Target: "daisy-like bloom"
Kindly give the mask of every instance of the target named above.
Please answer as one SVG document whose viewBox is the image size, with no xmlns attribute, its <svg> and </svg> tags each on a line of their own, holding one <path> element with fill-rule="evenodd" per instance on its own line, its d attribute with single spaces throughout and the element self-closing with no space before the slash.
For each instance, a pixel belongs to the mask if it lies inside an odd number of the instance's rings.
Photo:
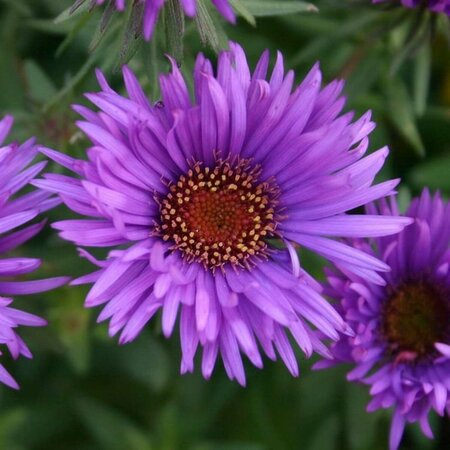
<svg viewBox="0 0 450 450">
<path fill-rule="evenodd" d="M 440 13 L 444 13 L 450 16 L 450 0 L 401 0 L 402 5 L 408 8 L 414 8 L 418 7 L 422 5 L 426 6 L 430 11 Z M 373 3 L 383 3 L 388 2 L 393 0 L 372 0 Z"/>
<path fill-rule="evenodd" d="M 252 74 L 242 48 L 231 42 L 231 50 L 220 53 L 216 74 L 210 61 L 199 54 L 194 71 L 195 98 L 190 97 L 186 82 L 173 60 L 171 73 L 160 77 L 162 100 L 151 104 L 131 71 L 124 67 L 124 77 L 129 99 L 114 92 L 99 71 L 100 92 L 86 95 L 101 111 L 97 113 L 78 105 L 74 109 L 86 119 L 77 124 L 92 142 L 84 162 L 45 148 L 42 152 L 75 173 L 77 177 L 49 174 L 35 185 L 59 194 L 69 208 L 89 219 L 60 221 L 54 225 L 62 237 L 81 246 L 116 247 L 105 261 L 97 261 L 82 250 L 100 269 L 76 282 L 94 283 L 85 303 L 89 307 L 105 305 L 98 321 L 110 319 L 110 335 L 120 332 L 120 344 L 133 340 L 157 311 L 162 309 L 162 329 L 165 336 L 171 336 L 179 312 L 183 373 L 193 371 L 196 349 L 202 346 L 202 375 L 210 377 L 219 351 L 229 377 L 245 384 L 241 351 L 258 367 L 262 366 L 260 348 L 270 359 L 276 359 L 275 348 L 293 375 L 299 373 L 287 330 L 308 356 L 314 351 L 329 355 L 317 335 L 317 330 L 335 341 L 339 332 L 350 332 L 341 318 L 319 293 L 319 285 L 300 266 L 295 247 L 301 244 L 374 282 L 382 282 L 378 271 L 388 270 L 388 266 L 370 255 L 329 238 L 333 236 L 369 236 L 396 233 L 409 221 L 401 217 L 346 215 L 345 212 L 391 193 L 399 180 L 372 185 L 389 151 L 384 148 L 364 158 L 368 143 L 367 135 L 374 127 L 369 113 L 352 123 L 352 113 L 340 114 L 345 101 L 340 95 L 344 84 L 337 80 L 322 89 L 320 68 L 316 64 L 301 84 L 293 90 L 294 72 L 284 72 L 282 54 L 268 77 L 269 54 L 265 51 Z"/>
<path fill-rule="evenodd" d="M 34 315 L 9 307 L 13 300 L 3 296 L 31 294 L 53 289 L 65 283 L 69 280 L 63 277 L 34 281 L 17 281 L 11 277 L 31 273 L 39 267 L 40 259 L 19 257 L 3 258 L 4 254 L 16 248 L 34 236 L 42 229 L 44 222 L 24 227 L 20 227 L 29 222 L 42 212 L 50 209 L 61 202 L 46 191 L 38 190 L 19 196 L 18 192 L 29 184 L 31 180 L 39 174 L 45 166 L 45 162 L 41 162 L 28 166 L 39 152 L 32 138 L 21 145 L 15 143 L 1 147 L 13 123 L 12 117 L 6 116 L 0 123 L 0 344 L 5 345 L 13 358 L 17 358 L 21 355 L 31 359 L 31 353 L 28 347 L 15 331 L 18 326 L 44 326 L 46 321 Z M 18 389 L 18 384 L 0 363 L 0 381 L 9 386 Z"/>
<path fill-rule="evenodd" d="M 331 348 L 336 361 L 320 361 L 318 368 L 328 367 L 339 362 L 349 362 L 355 366 L 348 374 L 348 379 L 368 384 L 373 398 L 368 406 L 368 411 L 392 407 L 394 411 L 390 436 L 390 450 L 398 449 L 406 422 L 419 422 L 423 432 L 428 438 L 433 436 L 428 421 L 428 415 L 431 409 L 442 415 L 450 413 L 450 207 L 437 193 L 432 198 L 426 189 L 420 198 L 414 199 L 406 213 L 415 222 L 397 236 L 377 238 L 372 248 L 370 242 L 360 242 L 359 247 L 369 252 L 371 247 L 375 256 L 379 257 L 389 265 L 391 271 L 383 275 L 385 286 L 376 285 L 345 270 L 328 274 L 328 285 L 325 292 L 335 299 L 340 299 L 339 310 L 356 333 L 355 337 L 344 337 Z M 390 206 L 385 202 L 378 206 L 380 213 L 398 215 L 397 206 L 393 200 Z M 371 206 L 371 211 L 375 212 L 376 206 Z"/>
<path fill-rule="evenodd" d="M 164 5 L 166 0 L 138 0 L 144 4 L 143 21 L 143 33 L 145 39 L 149 40 L 151 37 L 160 12 Z M 228 0 L 211 0 L 214 5 L 221 15 L 228 21 L 235 24 L 236 19 L 235 14 Z M 194 17 L 197 12 L 197 0 L 179 0 L 183 9 L 185 14 L 189 17 Z M 122 11 L 126 8 L 126 0 L 115 0 L 115 6 L 117 10 Z M 93 0 L 96 4 L 100 5 L 105 3 L 105 0 Z"/>
</svg>

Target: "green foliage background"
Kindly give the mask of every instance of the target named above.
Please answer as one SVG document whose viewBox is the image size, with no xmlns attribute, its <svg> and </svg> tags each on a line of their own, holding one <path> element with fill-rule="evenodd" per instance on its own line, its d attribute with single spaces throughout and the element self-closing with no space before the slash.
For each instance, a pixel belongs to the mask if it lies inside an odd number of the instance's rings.
<svg viewBox="0 0 450 450">
<path fill-rule="evenodd" d="M 78 287 L 16 300 L 17 307 L 43 315 L 51 322 L 47 328 L 24 330 L 24 336 L 36 357 L 31 361 L 2 359 L 21 385 L 19 393 L 0 386 L 0 450 L 246 450 L 377 450 L 386 449 L 390 412 L 364 413 L 368 397 L 367 388 L 345 382 L 345 367 L 316 373 L 300 353 L 301 377 L 292 379 L 282 364 L 266 361 L 262 372 L 247 364 L 248 386 L 245 390 L 227 379 L 220 363 L 209 383 L 197 375 L 180 377 L 178 335 L 170 341 L 163 339 L 156 319 L 134 343 L 121 347 L 107 335 L 106 325 L 95 323 L 96 312 L 82 309 L 86 288 Z M 442 191 L 447 197 L 450 191 L 450 56 L 449 21 L 442 17 L 430 42 L 426 25 L 415 22 L 417 14 L 400 8 L 384 11 L 364 1 L 326 0 L 314 2 L 321 12 L 310 12 L 312 8 L 294 0 L 233 0 L 249 20 L 239 19 L 237 27 L 227 26 L 213 13 L 200 23 L 201 35 L 217 48 L 226 42 L 225 35 L 243 45 L 253 65 L 264 48 L 283 50 L 287 68 L 296 69 L 298 82 L 316 60 L 320 60 L 326 82 L 338 77 L 347 77 L 348 108 L 359 114 L 371 108 L 379 125 L 372 136 L 371 150 L 388 144 L 392 152 L 381 177 L 403 177 L 400 196 L 403 206 L 425 186 Z M 214 58 L 214 48 L 202 46 L 195 23 L 187 19 L 183 49 L 168 7 L 151 44 L 144 43 L 130 35 L 125 15 L 116 15 L 105 30 L 98 30 L 101 11 L 85 12 L 57 23 L 53 19 L 72 3 L 68 0 L 0 0 L 0 116 L 7 112 L 16 115 L 14 138 L 22 139 L 34 134 L 41 143 L 81 157 L 87 143 L 74 127 L 75 114 L 69 109 L 71 103 L 84 101 L 81 93 L 97 89 L 93 69 L 100 66 L 117 89 L 122 89 L 118 66 L 128 60 L 154 101 L 158 99 L 157 72 L 169 70 L 163 55 L 165 49 L 176 55 L 186 74 L 191 70 L 195 54 L 201 49 Z M 45 262 L 39 276 L 62 274 L 79 275 L 90 270 L 90 265 L 78 258 L 75 248 L 59 240 L 48 226 L 45 232 L 20 250 L 23 255 L 42 257 Z M 432 416 L 435 441 L 422 437 L 417 426 L 409 426 L 401 449 L 449 449 L 450 445 L 449 421 Z M 302 261 L 312 273 L 321 276 L 321 261 L 304 254 Z M 70 216 L 62 207 L 50 213 L 51 220 Z M 412 26 L 421 36 L 407 35 Z"/>
</svg>

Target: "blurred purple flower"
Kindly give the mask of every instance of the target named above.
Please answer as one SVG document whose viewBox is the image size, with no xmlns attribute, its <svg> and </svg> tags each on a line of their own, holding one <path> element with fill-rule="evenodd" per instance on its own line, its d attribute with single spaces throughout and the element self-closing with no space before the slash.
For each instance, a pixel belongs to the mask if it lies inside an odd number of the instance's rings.
<svg viewBox="0 0 450 450">
<path fill-rule="evenodd" d="M 216 75 L 210 61 L 199 55 L 193 72 L 195 96 L 191 99 L 185 80 L 173 60 L 171 73 L 160 77 L 162 100 L 152 106 L 131 70 L 123 68 L 128 99 L 111 90 L 102 74 L 98 72 L 101 92 L 86 95 L 101 111 L 96 113 L 80 105 L 74 109 L 87 120 L 77 123 L 94 145 L 87 150 L 88 161 L 77 160 L 49 149 L 41 150 L 49 157 L 77 174 L 77 178 L 49 173 L 35 185 L 59 194 L 69 208 L 90 219 L 66 220 L 53 224 L 63 238 L 82 246 L 102 247 L 131 246 L 111 251 L 106 261 L 97 261 L 84 250 L 80 252 L 101 268 L 75 283 L 95 283 L 85 301 L 88 307 L 105 305 L 98 321 L 110 319 L 110 335 L 121 332 L 119 343 L 131 342 L 158 310 L 162 308 L 162 331 L 169 338 L 180 310 L 181 373 L 194 371 L 194 356 L 199 345 L 203 348 L 202 373 L 209 379 L 219 351 L 229 377 L 245 384 L 241 351 L 258 367 L 262 367 L 259 345 L 269 358 L 276 359 L 274 346 L 293 375 L 299 374 L 296 359 L 285 331 L 289 331 L 308 357 L 314 350 L 327 357 L 328 351 L 318 338 L 316 328 L 333 341 L 350 330 L 319 292 L 321 286 L 301 268 L 294 246 L 302 245 L 372 281 L 383 282 L 378 272 L 388 270 L 388 266 L 372 256 L 334 240 L 332 236 L 380 236 L 399 232 L 410 220 L 400 217 L 345 215 L 347 211 L 392 193 L 399 180 L 371 185 L 389 152 L 386 147 L 364 158 L 373 124 L 368 113 L 352 124 L 353 113 L 340 114 L 346 100 L 341 95 L 343 82 L 335 81 L 322 89 L 320 68 L 316 64 L 294 91 L 294 71 L 284 72 L 283 57 L 279 52 L 273 72 L 268 77 L 269 53 L 264 52 L 252 74 L 242 47 L 230 42 L 231 50 L 220 53 Z M 273 238 L 285 244 L 283 250 L 275 248 Z"/>
<path fill-rule="evenodd" d="M 34 236 L 42 229 L 44 222 L 28 226 L 19 230 L 12 231 L 33 219 L 39 214 L 58 205 L 61 201 L 47 192 L 40 190 L 30 192 L 19 197 L 15 195 L 45 168 L 45 162 L 40 162 L 27 167 L 38 153 L 33 138 L 21 145 L 14 143 L 0 148 L 0 256 L 7 252 L 16 248 Z M 45 320 L 33 315 L 9 307 L 13 300 L 2 296 L 32 294 L 47 291 L 63 284 L 69 280 L 63 277 L 34 281 L 15 281 L 10 278 L 32 272 L 40 266 L 40 259 L 16 257 L 14 258 L 0 258 L 0 344 L 6 345 L 13 358 L 17 358 L 22 355 L 31 359 L 31 352 L 15 331 L 19 325 L 34 326 L 42 326 L 46 324 Z M 7 136 L 13 123 L 12 117 L 7 116 L 0 121 L 0 147 Z M 18 388 L 17 383 L 0 363 L 0 381 L 13 388 Z"/>
<path fill-rule="evenodd" d="M 450 16 L 450 0 L 401 0 L 401 4 L 406 7 L 411 8 L 415 8 L 423 4 L 431 11 L 440 13 L 441 12 L 446 14 Z M 379 3 L 392 2 L 392 0 L 372 0 L 373 3 Z"/>
<path fill-rule="evenodd" d="M 354 337 L 344 337 L 332 346 L 335 361 L 320 361 L 316 367 L 323 368 L 342 362 L 349 362 L 356 365 L 348 374 L 348 380 L 362 382 L 371 386 L 370 392 L 373 397 L 367 409 L 373 411 L 382 408 L 394 407 L 390 438 L 390 450 L 398 449 L 406 422 L 419 422 L 423 432 L 429 439 L 433 437 L 428 421 L 429 410 L 434 409 L 440 416 L 450 412 L 450 207 L 437 193 L 432 198 L 426 189 L 419 198 L 414 199 L 405 215 L 416 221 L 397 236 L 378 238 L 375 242 L 374 256 L 380 257 L 390 266 L 391 271 L 383 275 L 386 286 L 376 285 L 343 269 L 340 273 L 329 272 L 325 293 L 340 301 L 339 310 L 356 333 Z M 393 200 L 390 206 L 383 202 L 378 209 L 384 215 L 398 215 L 397 206 Z M 359 248 L 369 251 L 372 245 L 368 242 L 359 242 Z M 372 213 L 377 208 L 371 206 Z"/>
<path fill-rule="evenodd" d="M 147 40 L 151 39 L 155 25 L 158 19 L 159 13 L 163 6 L 166 0 L 138 0 L 144 4 L 143 21 L 143 30 L 144 38 Z M 228 21 L 235 24 L 236 18 L 232 8 L 228 0 L 211 0 L 214 5 L 221 15 Z M 185 14 L 190 17 L 195 17 L 197 10 L 197 0 L 180 0 L 180 2 Z M 120 10 L 124 10 L 126 6 L 126 0 L 115 0 L 116 9 Z M 105 3 L 105 0 L 94 0 L 98 5 Z"/>
</svg>

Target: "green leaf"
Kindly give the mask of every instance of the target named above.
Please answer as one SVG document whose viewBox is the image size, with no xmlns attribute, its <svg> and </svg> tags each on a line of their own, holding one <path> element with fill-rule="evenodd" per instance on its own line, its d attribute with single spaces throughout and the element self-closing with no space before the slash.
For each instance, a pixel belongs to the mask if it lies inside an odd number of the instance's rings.
<svg viewBox="0 0 450 450">
<path fill-rule="evenodd" d="M 418 131 L 415 119 L 413 106 L 404 82 L 397 78 L 393 79 L 391 78 L 386 81 L 386 86 L 387 105 L 388 109 L 387 113 L 392 122 L 402 137 L 411 145 L 418 155 L 423 157 L 425 154 L 425 148 L 420 135 Z"/>
<path fill-rule="evenodd" d="M 70 6 L 54 19 L 54 22 L 57 24 L 71 19 L 85 12 L 90 10 L 91 1 L 81 0 L 80 2 L 76 2 L 75 4 Z M 80 5 L 76 8 L 75 5 Z"/>
<path fill-rule="evenodd" d="M 45 102 L 56 94 L 57 90 L 51 79 L 47 76 L 45 72 L 39 67 L 37 63 L 31 60 L 27 60 L 24 65 L 24 68 L 27 80 L 28 89 L 28 93 L 33 100 L 40 102 Z"/>
<path fill-rule="evenodd" d="M 119 53 L 119 57 L 116 60 L 114 71 L 119 71 L 123 65 L 128 63 L 137 52 L 142 42 L 141 29 L 143 9 L 143 5 L 140 3 L 129 8 L 127 14 L 128 16 L 123 29 Z"/>
<path fill-rule="evenodd" d="M 345 388 L 345 432 L 347 436 L 349 450 L 367 449 L 371 448 L 371 444 L 376 442 L 377 427 L 380 417 L 378 413 L 367 414 L 365 411 L 370 398 L 367 387 L 353 384 L 348 384 Z"/>
<path fill-rule="evenodd" d="M 411 16 L 411 19 L 408 30 L 399 28 L 399 33 L 393 33 L 393 35 L 397 35 L 398 40 L 397 43 L 399 49 L 392 61 L 390 69 L 390 74 L 391 76 L 395 75 L 406 59 L 412 56 L 415 52 L 420 51 L 421 47 L 425 45 L 431 36 L 428 18 L 428 14 L 420 14 L 420 16 Z"/>
<path fill-rule="evenodd" d="M 39 32 L 42 32 L 46 34 L 59 35 L 65 36 L 69 33 L 73 25 L 67 22 L 59 24 L 55 24 L 53 20 L 39 19 L 33 19 L 31 20 L 27 20 L 26 23 L 27 27 L 28 27 Z"/>
<path fill-rule="evenodd" d="M 405 213 L 408 208 L 410 204 L 412 199 L 412 195 L 409 187 L 405 184 L 401 184 L 397 189 L 398 193 L 397 197 L 397 201 L 399 210 L 402 214 Z"/>
<path fill-rule="evenodd" d="M 44 105 L 43 111 L 46 112 L 72 92 L 73 89 L 90 73 L 93 68 L 97 63 L 98 58 L 95 52 L 89 57 L 75 75 L 67 82 L 65 86 Z"/>
<path fill-rule="evenodd" d="M 324 414 L 320 421 L 320 425 L 317 427 L 317 431 L 313 436 L 312 440 L 308 448 L 310 450 L 321 450 L 325 449 L 329 450 L 333 450 L 338 448 L 339 436 L 339 421 L 337 416 L 333 414 Z"/>
<path fill-rule="evenodd" d="M 81 420 L 101 447 L 106 450 L 151 450 L 152 447 L 147 436 L 141 431 L 125 416 L 110 407 L 92 399 L 82 398 L 77 401 L 77 409 Z"/>
<path fill-rule="evenodd" d="M 424 187 L 428 187 L 431 189 L 441 189 L 450 192 L 450 178 L 449 174 L 450 162 L 450 154 L 446 154 L 423 163 L 412 171 L 408 177 L 414 185 L 421 188 Z"/>
<path fill-rule="evenodd" d="M 106 52 L 103 54 L 99 51 L 92 53 L 84 62 L 84 63 L 72 77 L 66 82 L 65 86 L 44 105 L 43 112 L 46 112 L 61 101 L 66 97 L 71 94 L 74 89 L 92 72 L 93 67 L 99 65 L 102 69 L 112 66 L 114 61 L 117 60 L 117 53 L 110 52 Z M 117 22 L 108 27 L 106 36 L 103 43 L 108 42 L 109 38 L 116 35 L 121 24 Z M 101 59 L 101 64 L 98 63 Z"/>
<path fill-rule="evenodd" d="M 0 415 L 0 447 L 10 449 L 11 447 L 12 436 L 16 433 L 20 431 L 25 421 L 27 412 L 24 408 L 20 407 L 21 408 L 12 408 L 5 411 Z"/>
<path fill-rule="evenodd" d="M 1 85 L 0 94 L 0 100 L 1 110 L 16 108 L 22 108 L 25 101 L 25 95 L 22 81 L 18 75 L 18 70 L 14 55 L 7 46 L 2 45 L 0 48 L 0 87 Z"/>
<path fill-rule="evenodd" d="M 424 43 L 422 46 L 416 58 L 414 68 L 414 105 L 416 114 L 421 115 L 425 112 L 430 82 L 431 62 L 431 43 Z"/>
<path fill-rule="evenodd" d="M 227 48 L 228 42 L 226 35 L 221 27 L 213 18 L 207 5 L 204 0 L 199 0 L 197 3 L 197 13 L 195 20 L 203 45 L 208 45 L 217 53 L 222 49 Z"/>
<path fill-rule="evenodd" d="M 78 18 L 75 24 L 70 31 L 67 36 L 58 47 L 56 51 L 56 57 L 59 57 L 72 43 L 75 39 L 75 38 L 81 31 L 87 23 L 89 21 L 90 17 L 89 13 L 86 13 Z"/>
<path fill-rule="evenodd" d="M 376 83 L 382 70 L 379 63 L 379 53 L 369 48 L 360 50 L 365 53 L 362 64 L 358 59 L 359 55 L 360 54 L 354 53 L 355 59 L 351 57 L 344 67 L 340 71 L 339 77 L 348 78 L 346 85 L 346 93 L 350 99 L 360 99 L 360 96 L 369 91 L 372 86 Z M 368 107 L 375 108 L 372 104 Z"/>
<path fill-rule="evenodd" d="M 168 0 L 164 9 L 164 18 L 166 38 L 166 45 L 168 53 L 180 64 L 183 62 L 183 46 L 184 24 L 184 14 L 179 1 L 177 0 Z"/>
<path fill-rule="evenodd" d="M 211 442 L 205 442 L 194 446 L 192 450 L 265 450 L 268 448 L 258 443 L 250 442 L 229 442 L 213 441 Z"/>
<path fill-rule="evenodd" d="M 169 380 L 170 366 L 170 361 L 164 348 L 159 341 L 145 334 L 140 336 L 140 338 L 128 346 L 126 352 L 121 353 L 121 362 L 123 368 L 129 376 L 136 380 L 146 384 L 152 390 L 156 392 L 161 392 L 166 386 Z"/>
<path fill-rule="evenodd" d="M 244 18 L 250 25 L 255 26 L 256 26 L 256 22 L 255 18 L 250 12 L 247 7 L 243 4 L 242 0 L 230 0 L 230 3 L 237 14 Z"/>
<path fill-rule="evenodd" d="M 60 302 L 55 304 L 50 313 L 53 325 L 57 330 L 57 334 L 64 348 L 64 354 L 78 373 L 83 373 L 87 371 L 90 355 L 90 344 L 88 336 L 89 316 L 89 311 L 81 307 L 83 301 L 76 291 L 66 289 L 64 302 Z"/>
<path fill-rule="evenodd" d="M 342 41 L 347 38 L 354 36 L 371 26 L 374 21 L 378 18 L 378 14 L 372 10 L 366 13 L 359 13 L 357 17 L 353 17 L 343 22 L 339 23 L 334 20 L 329 20 L 323 19 L 321 15 L 312 15 L 306 17 L 302 16 L 302 27 L 308 27 L 308 22 L 311 27 L 307 29 L 314 38 L 310 39 L 309 43 L 302 46 L 298 53 L 291 58 L 291 65 L 295 66 L 304 61 L 317 60 L 318 57 L 326 57 L 336 45 L 343 45 Z"/>
<path fill-rule="evenodd" d="M 0 1 L 16 11 L 20 14 L 24 16 L 30 16 L 32 15 L 32 11 L 30 7 L 23 1 L 11 0 L 2 0 Z"/>
<path fill-rule="evenodd" d="M 434 16 L 436 20 L 436 28 L 441 35 L 446 39 L 448 45 L 450 46 L 450 34 L 449 17 L 448 17 L 444 14 L 438 14 Z"/>
<path fill-rule="evenodd" d="M 154 99 L 159 97 L 160 92 L 159 77 L 167 60 L 163 60 L 162 52 L 159 51 L 158 44 L 159 40 L 164 38 L 160 34 L 160 27 L 158 27 L 151 41 L 146 45 L 142 47 L 142 62 L 150 85 L 149 92 Z"/>
<path fill-rule="evenodd" d="M 96 50 L 101 43 L 106 34 L 110 20 L 114 11 L 114 3 L 109 3 L 106 7 L 104 11 L 101 19 L 98 25 L 92 40 L 89 45 L 89 51 L 92 52 Z"/>
<path fill-rule="evenodd" d="M 158 417 L 155 428 L 156 428 L 155 438 L 158 450 L 169 450 L 181 448 L 180 441 L 181 434 L 183 427 L 179 425 L 180 421 L 183 421 L 180 410 L 175 402 L 168 402 L 160 408 Z"/>
<path fill-rule="evenodd" d="M 256 17 L 285 15 L 305 12 L 318 12 L 318 8 L 314 5 L 310 3 L 302 1 L 290 0 L 241 0 L 242 4 L 248 11 L 252 15 Z"/>
</svg>

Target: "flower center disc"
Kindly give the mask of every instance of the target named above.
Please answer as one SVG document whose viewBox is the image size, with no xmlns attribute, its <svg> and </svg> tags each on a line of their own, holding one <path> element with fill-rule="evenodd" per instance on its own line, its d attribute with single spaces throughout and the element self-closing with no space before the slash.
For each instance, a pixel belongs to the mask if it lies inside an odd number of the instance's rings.
<svg viewBox="0 0 450 450">
<path fill-rule="evenodd" d="M 203 167 L 198 163 L 178 180 L 176 184 L 170 185 L 168 194 L 161 202 L 161 218 L 156 230 L 163 238 L 174 242 L 173 248 L 180 249 L 188 260 L 200 262 L 213 269 L 227 263 L 248 267 L 249 258 L 267 254 L 267 245 L 263 239 L 274 234 L 276 227 L 275 208 L 278 191 L 276 184 L 270 182 L 258 183 L 259 168 L 251 168 L 246 160 L 242 160 L 233 166 L 228 160 L 219 160 L 214 168 Z"/>
<path fill-rule="evenodd" d="M 388 301 L 384 310 L 383 333 L 395 352 L 410 352 L 420 357 L 434 353 L 434 343 L 444 341 L 449 328 L 449 308 L 446 297 L 436 286 L 423 282 L 416 282 L 401 286 Z"/>
</svg>

